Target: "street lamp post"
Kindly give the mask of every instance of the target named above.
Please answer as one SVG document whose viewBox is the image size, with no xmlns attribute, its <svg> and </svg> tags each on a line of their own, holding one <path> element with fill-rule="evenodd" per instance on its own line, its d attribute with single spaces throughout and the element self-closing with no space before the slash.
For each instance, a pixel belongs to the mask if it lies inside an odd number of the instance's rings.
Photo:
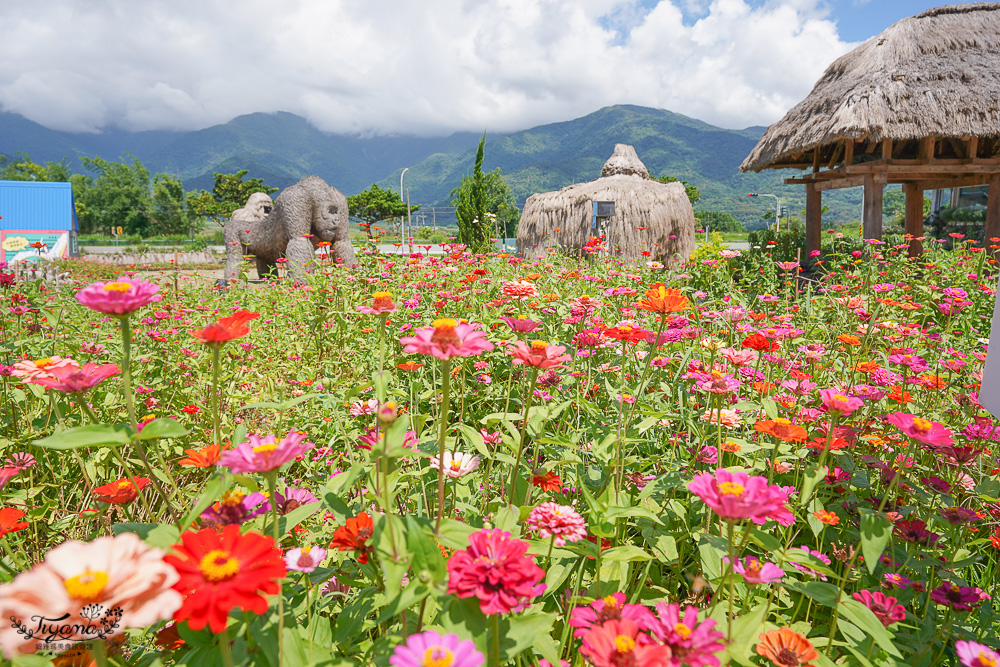
<svg viewBox="0 0 1000 667">
<path fill-rule="evenodd" d="M 405 223 L 401 215 L 401 220 L 400 224 L 401 228 L 401 239 L 402 243 L 400 252 L 402 255 L 402 247 L 406 242 L 406 234 Z M 404 168 L 400 176 L 400 197 L 402 201 L 405 195 L 403 188 L 403 177 L 406 172 L 409 168 Z"/>
<path fill-rule="evenodd" d="M 780 231 L 780 218 L 781 208 L 779 199 L 776 195 L 772 194 L 764 193 L 755 193 L 751 192 L 748 196 L 753 197 L 765 196 L 774 198 L 776 202 L 775 216 L 776 222 L 776 233 Z"/>
</svg>

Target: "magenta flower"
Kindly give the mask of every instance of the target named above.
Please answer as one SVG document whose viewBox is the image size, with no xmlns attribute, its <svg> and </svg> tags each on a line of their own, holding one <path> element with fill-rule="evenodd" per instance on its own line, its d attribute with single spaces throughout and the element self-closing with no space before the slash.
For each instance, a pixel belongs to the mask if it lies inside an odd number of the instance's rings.
<svg viewBox="0 0 1000 667">
<path fill-rule="evenodd" d="M 822 404 L 832 413 L 843 416 L 848 416 L 863 406 L 863 400 L 854 396 L 848 396 L 833 389 L 822 389 L 819 393 Z"/>
<path fill-rule="evenodd" d="M 542 369 L 548 369 L 563 368 L 571 358 L 569 354 L 563 354 L 567 348 L 556 345 L 550 345 L 544 341 L 536 340 L 531 341 L 530 347 L 520 340 L 509 344 L 508 351 L 513 357 L 513 364 L 527 366 Z"/>
<path fill-rule="evenodd" d="M 567 542 L 576 542 L 586 537 L 586 523 L 582 516 L 571 506 L 566 506 L 551 502 L 546 502 L 532 509 L 525 523 L 532 529 L 538 531 L 542 539 L 553 537 L 555 546 L 563 546 Z"/>
<path fill-rule="evenodd" d="M 906 619 L 906 611 L 903 605 L 897 603 L 897 599 L 893 597 L 887 597 L 883 592 L 872 592 L 867 590 L 863 590 L 853 594 L 854 598 L 861 602 L 871 610 L 885 627 Z"/>
<path fill-rule="evenodd" d="M 943 605 L 948 606 L 957 611 L 969 611 L 974 607 L 979 605 L 983 599 L 983 593 L 981 589 L 961 586 L 946 582 L 941 585 L 930 592 L 930 596 L 936 602 Z"/>
<path fill-rule="evenodd" d="M 92 363 L 87 363 L 77 369 L 70 365 L 49 367 L 47 376 L 37 376 L 29 381 L 44 387 L 70 394 L 79 394 L 87 391 L 102 382 L 106 379 L 121 372 L 118 366 L 113 363 L 99 365 Z"/>
<path fill-rule="evenodd" d="M 292 549 L 286 552 L 284 559 L 288 570 L 309 573 L 313 572 L 326 557 L 327 552 L 324 548 L 306 546 L 306 547 Z"/>
<path fill-rule="evenodd" d="M 510 533 L 496 529 L 484 529 L 469 535 L 469 548 L 454 553 L 447 563 L 449 579 L 447 592 L 461 598 L 478 597 L 482 612 L 487 615 L 515 612 L 526 608 L 528 601 L 544 592 L 545 584 L 539 583 L 544 577 L 545 572 L 534 563 L 534 556 L 527 556 L 528 543 L 511 537 Z"/>
<path fill-rule="evenodd" d="M 738 558 L 733 567 L 733 571 L 740 575 L 749 584 L 773 583 L 781 580 L 786 572 L 770 562 L 761 563 L 756 557 L 749 556 L 744 558 L 742 564 Z M 723 563 L 729 564 L 730 560 L 728 556 L 722 559 Z"/>
<path fill-rule="evenodd" d="M 723 519 L 732 522 L 748 519 L 758 524 L 763 524 L 769 519 L 773 519 L 783 526 L 791 525 L 796 520 L 786 505 L 789 494 L 778 485 L 769 485 L 766 477 L 749 475 L 741 472 L 730 472 L 720 468 L 716 472 L 714 476 L 710 473 L 699 474 L 688 484 L 688 490 L 696 495 Z"/>
<path fill-rule="evenodd" d="M 494 345 L 485 339 L 485 333 L 478 330 L 479 324 L 460 323 L 448 317 L 434 320 L 431 327 L 415 329 L 414 336 L 404 337 L 398 340 L 404 346 L 403 352 L 409 354 L 413 353 L 430 355 L 443 360 L 447 360 L 453 357 L 463 357 L 474 356 L 494 349 Z"/>
<path fill-rule="evenodd" d="M 905 576 L 897 573 L 886 573 L 883 578 L 884 585 L 890 588 L 898 587 L 904 589 L 910 588 L 912 581 Z"/>
<path fill-rule="evenodd" d="M 593 628 L 603 626 L 606 621 L 627 619 L 635 623 L 641 630 L 650 631 L 657 625 L 658 621 L 651 611 L 643 605 L 625 604 L 626 597 L 622 592 L 617 592 L 596 600 L 586 606 L 577 606 L 572 610 L 569 623 L 571 627 L 576 628 L 573 633 L 573 637 L 582 637 Z"/>
<path fill-rule="evenodd" d="M 905 435 L 925 444 L 935 447 L 951 445 L 953 441 L 951 432 L 942 424 L 938 422 L 932 422 L 908 413 L 896 412 L 887 416 L 887 421 L 901 430 Z"/>
<path fill-rule="evenodd" d="M 724 374 L 717 371 L 712 372 L 696 382 L 695 385 L 698 390 L 716 394 L 728 394 L 740 388 L 741 382 L 733 376 L 728 374 Z"/>
<path fill-rule="evenodd" d="M 219 465 L 229 467 L 237 474 L 251 472 L 263 473 L 275 470 L 314 447 L 313 443 L 305 441 L 305 433 L 291 430 L 286 437 L 279 442 L 272 433 L 262 440 L 257 435 L 249 435 L 249 442 L 243 442 L 234 449 L 224 452 L 220 458 Z"/>
<path fill-rule="evenodd" d="M 500 317 L 499 319 L 505 323 L 513 332 L 520 333 L 529 333 L 537 329 L 541 326 L 540 322 L 532 320 L 528 318 L 518 317 L 514 318 L 508 317 Z"/>
<path fill-rule="evenodd" d="M 955 642 L 956 652 L 963 667 L 995 667 L 1000 664 L 1000 654 L 987 646 L 971 641 L 959 640 Z"/>
<path fill-rule="evenodd" d="M 160 286 L 137 279 L 126 277 L 122 277 L 114 282 L 96 282 L 82 289 L 75 295 L 77 300 L 83 305 L 91 309 L 108 315 L 119 316 L 127 315 L 150 303 L 159 301 L 163 298 L 158 293 Z"/>
<path fill-rule="evenodd" d="M 793 561 L 789 561 L 796 569 L 814 578 L 818 578 L 824 581 L 828 580 L 826 576 L 817 570 Z M 827 565 L 831 565 L 831 559 L 823 553 L 811 549 L 805 545 L 798 546 L 798 548 L 821 561 Z"/>
<path fill-rule="evenodd" d="M 389 659 L 389 664 L 395 667 L 425 667 L 429 666 L 466 667 L 480 667 L 485 661 L 485 657 L 477 649 L 474 641 L 461 639 L 455 634 L 441 635 L 431 629 L 422 633 L 409 635 L 405 644 L 398 645 Z"/>
<path fill-rule="evenodd" d="M 927 530 L 925 521 L 917 519 L 907 519 L 897 521 L 894 526 L 894 534 L 901 539 L 905 541 L 930 547 L 934 547 L 941 536 L 937 533 Z"/>
<path fill-rule="evenodd" d="M 686 606 L 682 619 L 679 604 L 659 602 L 655 605 L 658 616 L 658 623 L 652 630 L 654 636 L 670 648 L 674 658 L 679 658 L 679 661 L 672 661 L 670 665 L 679 665 L 681 661 L 689 667 L 717 667 L 721 664 L 716 654 L 724 650 L 723 633 L 713 630 L 717 622 L 713 619 L 706 619 L 699 624 L 697 606 Z"/>
</svg>

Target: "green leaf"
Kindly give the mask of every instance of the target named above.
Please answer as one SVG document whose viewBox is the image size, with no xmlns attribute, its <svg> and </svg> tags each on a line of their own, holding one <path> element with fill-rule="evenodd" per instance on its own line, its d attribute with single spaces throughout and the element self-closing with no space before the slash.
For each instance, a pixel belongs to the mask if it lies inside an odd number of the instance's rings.
<svg viewBox="0 0 1000 667">
<path fill-rule="evenodd" d="M 450 519 L 443 519 L 439 533 L 439 542 L 446 547 L 457 549 L 465 549 L 469 547 L 469 536 L 473 533 L 477 531 L 477 529 L 465 523 Z"/>
<path fill-rule="evenodd" d="M 644 550 L 634 545 L 624 545 L 606 550 L 602 555 L 602 561 L 608 562 L 621 561 L 643 561 L 652 560 L 654 557 Z"/>
<path fill-rule="evenodd" d="M 892 524 L 883 514 L 877 513 L 867 508 L 859 508 L 861 515 L 860 523 L 861 539 L 861 548 L 869 573 L 873 574 L 878 564 L 879 559 L 884 551 L 892 534 Z"/>
<path fill-rule="evenodd" d="M 130 430 L 126 425 L 91 425 L 69 429 L 38 440 L 33 441 L 33 445 L 55 450 L 67 450 L 95 446 L 116 446 L 126 444 L 131 441 Z"/>
<path fill-rule="evenodd" d="M 228 484 L 225 479 L 224 475 L 220 475 L 209 481 L 195 506 L 183 520 L 183 525 L 185 528 L 193 524 L 198 518 L 202 512 L 206 509 L 225 491 Z"/>
<path fill-rule="evenodd" d="M 316 502 L 301 505 L 286 514 L 278 516 L 278 529 L 279 535 L 283 535 L 320 509 L 321 503 Z M 273 521 L 269 521 L 265 529 L 264 534 L 269 535 L 273 535 Z M 270 511 L 266 514 L 267 518 L 272 516 Z"/>
<path fill-rule="evenodd" d="M 406 527 L 407 547 L 413 558 L 413 572 L 419 580 L 423 572 L 427 572 L 433 583 L 443 583 L 447 577 L 447 566 L 443 556 L 429 533 L 430 528 L 424 529 L 414 516 L 406 516 Z"/>
<path fill-rule="evenodd" d="M 869 635 L 875 641 L 877 645 L 891 655 L 901 658 L 903 657 L 899 652 L 889 635 L 887 630 L 871 610 L 864 604 L 852 598 L 841 599 L 838 609 L 840 614 Z"/>
<path fill-rule="evenodd" d="M 148 440 L 162 438 L 178 438 L 186 435 L 190 432 L 175 420 L 167 418 L 160 418 L 152 421 L 144 426 L 140 432 L 135 438 L 139 440 Z"/>
<path fill-rule="evenodd" d="M 118 523 L 111 526 L 112 531 L 116 536 L 128 532 L 137 534 L 142 540 L 151 546 L 163 549 L 168 549 L 179 542 L 179 532 L 176 526 L 170 524 L 132 523 Z"/>
</svg>

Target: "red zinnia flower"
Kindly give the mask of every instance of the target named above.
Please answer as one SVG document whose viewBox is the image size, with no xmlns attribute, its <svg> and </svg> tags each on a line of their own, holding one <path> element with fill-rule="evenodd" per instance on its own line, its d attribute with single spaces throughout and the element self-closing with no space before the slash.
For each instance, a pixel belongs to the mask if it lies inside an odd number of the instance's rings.
<svg viewBox="0 0 1000 667">
<path fill-rule="evenodd" d="M 146 487 L 150 482 L 150 478 L 141 477 L 137 478 L 125 478 L 97 487 L 93 489 L 93 494 L 98 501 L 110 504 L 124 504 L 132 501 L 138 496 L 138 491 Z"/>
<path fill-rule="evenodd" d="M 173 587 L 185 596 L 183 604 L 173 617 L 178 621 L 186 621 L 191 629 L 198 631 L 208 625 L 212 633 L 223 633 L 226 627 L 226 617 L 236 607 L 259 615 L 267 612 L 268 602 L 262 594 L 276 594 L 279 590 L 278 580 L 285 576 L 286 570 L 281 551 L 270 537 L 251 532 L 241 535 L 239 525 L 228 525 L 219 532 L 207 528 L 196 532 L 187 531 L 181 535 L 182 542 L 174 546 L 174 552 L 164 557 L 165 561 L 176 569 L 181 578 Z"/>
<path fill-rule="evenodd" d="M 462 598 L 479 597 L 481 611 L 487 615 L 520 611 L 526 607 L 529 599 L 544 593 L 545 585 L 540 583 L 546 573 L 534 563 L 534 556 L 527 556 L 528 542 L 511 537 L 510 533 L 496 529 L 483 529 L 470 535 L 468 549 L 455 552 L 448 562 L 449 582 L 447 592 Z"/>
<path fill-rule="evenodd" d="M 188 414 L 195 414 L 201 410 L 198 406 L 191 404 L 193 405 L 188 405 L 180 409 L 184 412 Z"/>
<path fill-rule="evenodd" d="M 759 333 L 753 333 L 746 337 L 742 342 L 742 346 L 748 348 L 753 349 L 759 352 L 773 352 L 780 349 L 780 344 L 776 341 L 770 341 Z"/>
<path fill-rule="evenodd" d="M 561 479 L 556 473 L 549 471 L 539 475 L 534 475 L 532 481 L 533 485 L 542 489 L 542 491 L 549 492 L 555 492 L 560 490 L 561 486 Z"/>
<path fill-rule="evenodd" d="M 373 535 L 373 521 L 367 512 L 362 512 L 355 517 L 347 519 L 344 526 L 337 528 L 330 546 L 342 551 L 348 551 L 353 550 L 359 552 L 357 560 L 363 564 L 368 562 L 368 554 L 373 551 L 373 547 L 366 543 Z"/>
<path fill-rule="evenodd" d="M 20 531 L 28 526 L 28 523 L 19 521 L 25 514 L 23 511 L 12 508 L 2 508 L 0 511 L 0 538 L 8 533 Z"/>
<path fill-rule="evenodd" d="M 259 313 L 254 313 L 241 309 L 230 316 L 222 318 L 216 323 L 212 324 L 201 330 L 194 330 L 190 332 L 198 341 L 216 349 L 231 340 L 242 337 L 248 334 L 250 330 L 246 323 L 259 317 Z"/>
<path fill-rule="evenodd" d="M 603 335 L 609 338 L 620 340 L 624 342 L 629 342 L 634 344 L 646 340 L 650 332 L 646 330 L 628 325 L 623 324 L 604 330 Z"/>
</svg>

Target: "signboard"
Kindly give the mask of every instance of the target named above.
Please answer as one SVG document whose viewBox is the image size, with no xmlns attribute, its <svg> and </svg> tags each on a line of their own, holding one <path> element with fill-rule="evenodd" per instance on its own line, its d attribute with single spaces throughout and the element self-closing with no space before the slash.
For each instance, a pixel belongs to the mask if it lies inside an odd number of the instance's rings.
<svg viewBox="0 0 1000 667">
<path fill-rule="evenodd" d="M 69 232 L 58 230 L 0 230 L 0 261 L 5 261 L 11 264 L 22 262 L 34 262 L 39 260 L 39 250 L 43 260 L 66 258 L 69 244 Z M 31 246 L 38 243 L 45 245 L 41 248 Z"/>
<path fill-rule="evenodd" d="M 1000 418 L 1000 283 L 998 283 L 992 320 L 989 349 L 985 363 L 982 381 L 979 394 L 979 403 L 995 417 Z"/>
</svg>

